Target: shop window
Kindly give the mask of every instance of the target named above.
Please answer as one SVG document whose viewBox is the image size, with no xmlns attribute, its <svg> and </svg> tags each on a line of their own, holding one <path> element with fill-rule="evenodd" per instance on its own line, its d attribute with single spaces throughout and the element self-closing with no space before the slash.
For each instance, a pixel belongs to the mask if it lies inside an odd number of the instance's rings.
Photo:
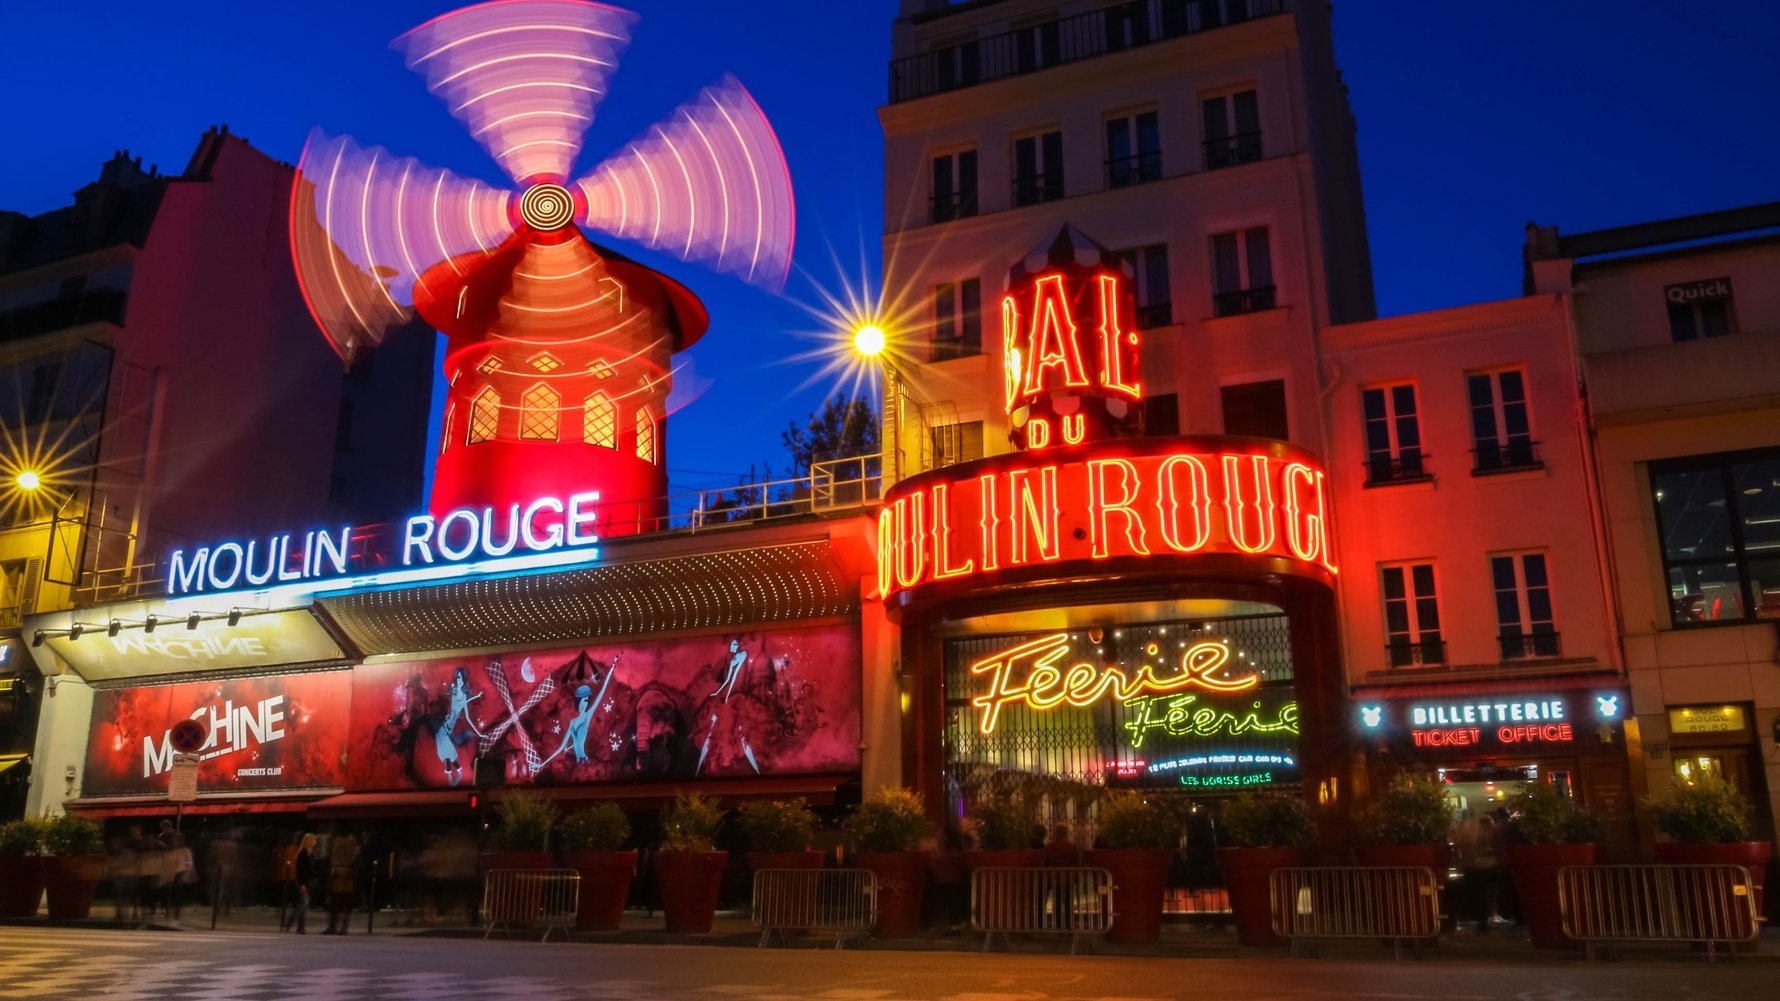
<svg viewBox="0 0 1780 1001">
<path fill-rule="evenodd" d="M 1392 668 L 1443 665 L 1446 661 L 1445 643 L 1442 636 L 1434 567 L 1431 562 L 1382 566 L 1380 571 L 1381 595 L 1386 627 L 1388 664 Z"/>
<path fill-rule="evenodd" d="M 1212 241 L 1213 284 L 1214 290 L 1213 316 L 1223 317 L 1274 309 L 1276 304 L 1276 292 L 1271 267 L 1269 231 L 1265 226 L 1214 235 Z"/>
<path fill-rule="evenodd" d="M 1157 180 L 1162 177 L 1162 159 L 1157 112 L 1151 110 L 1110 119 L 1106 123 L 1106 167 L 1108 187 L 1114 189 Z"/>
<path fill-rule="evenodd" d="M 938 361 L 981 354 L 981 299 L 979 279 L 971 278 L 958 282 L 935 285 L 933 298 L 934 320 L 932 340 L 932 360 Z"/>
<path fill-rule="evenodd" d="M 1559 638 L 1555 628 L 1545 552 L 1495 555 L 1489 559 L 1495 600 L 1501 658 L 1505 661 L 1555 657 L 1560 655 Z"/>
<path fill-rule="evenodd" d="M 638 458 L 651 463 L 656 462 L 657 456 L 655 419 L 651 411 L 645 406 L 636 410 L 636 454 Z"/>
<path fill-rule="evenodd" d="M 1147 395 L 1142 402 L 1144 434 L 1152 436 L 1165 435 L 1178 435 L 1180 431 L 1180 424 L 1177 393 Z"/>
<path fill-rule="evenodd" d="M 540 383 L 526 390 L 521 399 L 522 409 L 520 439 L 532 441 L 554 441 L 558 439 L 560 394 L 552 388 Z"/>
<path fill-rule="evenodd" d="M 1023 206 L 1061 199 L 1064 194 L 1064 172 L 1061 132 L 1055 130 L 1036 135 L 1018 138 L 1014 144 L 1013 205 Z"/>
<path fill-rule="evenodd" d="M 1419 421 L 1416 387 L 1411 383 L 1362 389 L 1362 402 L 1365 446 L 1367 455 L 1367 486 L 1426 479 Z"/>
<path fill-rule="evenodd" d="M 1531 433 L 1524 370 L 1513 369 L 1498 372 L 1469 374 L 1467 384 L 1475 457 L 1474 474 L 1539 466 Z"/>
<path fill-rule="evenodd" d="M 929 469 L 983 458 L 983 421 L 972 421 L 931 427 L 932 451 L 932 460 Z"/>
<path fill-rule="evenodd" d="M 497 435 L 501 405 L 499 393 L 492 386 L 486 388 L 473 399 L 466 439 L 466 444 L 473 444 L 494 439 Z"/>
<path fill-rule="evenodd" d="M 1282 379 L 1223 386 L 1221 392 L 1225 434 L 1254 436 L 1287 441 L 1289 435 L 1285 383 Z"/>
<path fill-rule="evenodd" d="M 1677 754 L 1674 759 L 1674 770 L 1677 779 L 1685 785 L 1692 786 L 1707 779 L 1726 780 L 1724 762 L 1721 755 L 1713 754 Z"/>
<path fill-rule="evenodd" d="M 976 215 L 978 211 L 977 150 L 969 149 L 934 157 L 932 161 L 932 188 L 930 202 L 930 222 L 938 223 Z"/>
<path fill-rule="evenodd" d="M 1117 257 L 1130 267 L 1134 282 L 1133 297 L 1136 304 L 1136 326 L 1142 330 L 1173 323 L 1172 301 L 1166 244 L 1154 244 L 1120 252 Z"/>
<path fill-rule="evenodd" d="M 1699 457 L 1651 464 L 1650 473 L 1673 623 L 1684 626 L 1780 618 L 1780 449 L 1763 452 Z"/>
</svg>

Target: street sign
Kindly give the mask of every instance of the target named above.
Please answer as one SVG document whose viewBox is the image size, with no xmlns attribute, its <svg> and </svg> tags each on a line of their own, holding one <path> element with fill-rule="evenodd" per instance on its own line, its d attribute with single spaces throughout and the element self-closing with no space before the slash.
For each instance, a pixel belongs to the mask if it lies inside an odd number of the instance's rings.
<svg viewBox="0 0 1780 1001">
<path fill-rule="evenodd" d="M 185 803 L 194 801 L 198 794 L 198 776 L 199 758 L 196 754 L 183 753 L 175 756 L 172 764 L 167 798 L 174 803 Z"/>
<path fill-rule="evenodd" d="M 188 718 L 177 722 L 171 727 L 168 733 L 169 742 L 174 750 L 186 754 L 193 754 L 201 750 L 209 737 L 208 728 L 200 719 Z"/>
</svg>

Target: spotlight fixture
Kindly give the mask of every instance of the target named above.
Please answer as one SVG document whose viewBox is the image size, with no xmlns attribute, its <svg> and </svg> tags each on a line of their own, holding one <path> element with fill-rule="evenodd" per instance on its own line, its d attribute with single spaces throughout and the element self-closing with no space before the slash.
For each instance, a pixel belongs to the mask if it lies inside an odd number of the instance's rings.
<svg viewBox="0 0 1780 1001">
<path fill-rule="evenodd" d="M 239 625 L 242 615 L 241 609 L 237 608 L 231 608 L 227 616 L 227 625 L 231 627 Z"/>
<path fill-rule="evenodd" d="M 84 627 L 82 623 L 74 623 L 69 630 L 68 635 L 69 640 L 78 640 L 82 634 Z"/>
<path fill-rule="evenodd" d="M 186 619 L 186 628 L 189 630 L 196 630 L 201 620 L 201 615 L 197 612 L 191 612 Z"/>
<path fill-rule="evenodd" d="M 144 626 L 144 634 L 152 634 L 157 626 L 157 616 L 153 614 L 148 614 L 145 619 Z"/>
<path fill-rule="evenodd" d="M 45 642 L 47 637 L 44 630 L 38 629 L 34 633 L 31 645 L 34 647 L 41 647 Z"/>
<path fill-rule="evenodd" d="M 107 635 L 111 637 L 115 637 L 119 635 L 123 624 L 121 619 L 112 618 L 109 622 L 107 628 Z"/>
</svg>

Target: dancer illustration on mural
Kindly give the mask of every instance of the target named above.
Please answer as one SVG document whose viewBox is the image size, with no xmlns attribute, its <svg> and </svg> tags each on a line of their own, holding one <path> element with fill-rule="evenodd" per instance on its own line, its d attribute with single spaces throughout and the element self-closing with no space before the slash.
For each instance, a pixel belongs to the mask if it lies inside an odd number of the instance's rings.
<svg viewBox="0 0 1780 1001">
<path fill-rule="evenodd" d="M 616 670 L 619 655 L 615 655 L 611 665 L 606 669 L 597 694 L 584 682 L 575 689 L 576 712 L 566 727 L 561 745 L 546 758 L 531 767 L 532 773 L 536 773 L 565 751 L 572 749 L 576 764 L 587 763 L 586 742 L 594 713 L 603 702 L 609 685 Z"/>
<path fill-rule="evenodd" d="M 743 727 L 743 720 L 729 701 L 749 659 L 748 654 L 740 648 L 739 640 L 731 639 L 730 644 L 730 656 L 725 679 L 708 698 L 710 727 L 701 748 L 694 775 L 702 773 L 714 741 L 722 730 L 724 744 L 720 746 L 720 757 L 732 760 L 737 748 L 756 774 L 761 774 L 761 769 Z M 732 741 L 735 747 L 727 746 Z"/>
<path fill-rule="evenodd" d="M 471 736 L 483 737 L 468 711 L 470 703 L 480 698 L 481 694 L 469 695 L 467 668 L 460 666 L 455 671 L 450 688 L 449 712 L 434 734 L 437 751 L 444 768 L 448 785 L 454 787 L 461 783 L 462 772 L 458 748 L 469 742 Z M 460 720 L 468 726 L 470 732 L 461 736 L 457 733 L 457 725 Z"/>
</svg>

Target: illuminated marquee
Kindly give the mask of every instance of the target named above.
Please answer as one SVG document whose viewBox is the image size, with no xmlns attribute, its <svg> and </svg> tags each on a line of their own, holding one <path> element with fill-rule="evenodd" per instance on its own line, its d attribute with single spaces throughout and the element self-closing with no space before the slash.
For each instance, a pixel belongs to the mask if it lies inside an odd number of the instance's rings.
<svg viewBox="0 0 1780 1001">
<path fill-rule="evenodd" d="M 1191 558 L 1215 554 L 1283 559 L 1303 573 L 1326 580 L 1337 569 L 1331 554 L 1324 470 L 1309 454 L 1282 443 L 1257 451 L 1233 451 L 1226 439 L 1153 438 L 1055 454 L 1055 461 L 1036 461 L 1047 454 L 1014 453 L 941 468 L 900 482 L 888 495 L 878 521 L 878 585 L 884 597 L 963 579 L 991 583 L 989 577 L 1025 568 L 1062 568 L 1075 562 L 1092 566 L 1107 560 Z"/>
<path fill-rule="evenodd" d="M 1587 695 L 1542 693 L 1535 694 L 1489 695 L 1438 701 L 1363 703 L 1357 706 L 1359 730 L 1405 737 L 1413 747 L 1431 749 L 1487 749 L 1534 744 L 1569 744 L 1590 733 L 1609 741 L 1619 720 L 1621 693 L 1613 692 Z M 1582 718 L 1592 706 L 1592 718 Z"/>
</svg>

